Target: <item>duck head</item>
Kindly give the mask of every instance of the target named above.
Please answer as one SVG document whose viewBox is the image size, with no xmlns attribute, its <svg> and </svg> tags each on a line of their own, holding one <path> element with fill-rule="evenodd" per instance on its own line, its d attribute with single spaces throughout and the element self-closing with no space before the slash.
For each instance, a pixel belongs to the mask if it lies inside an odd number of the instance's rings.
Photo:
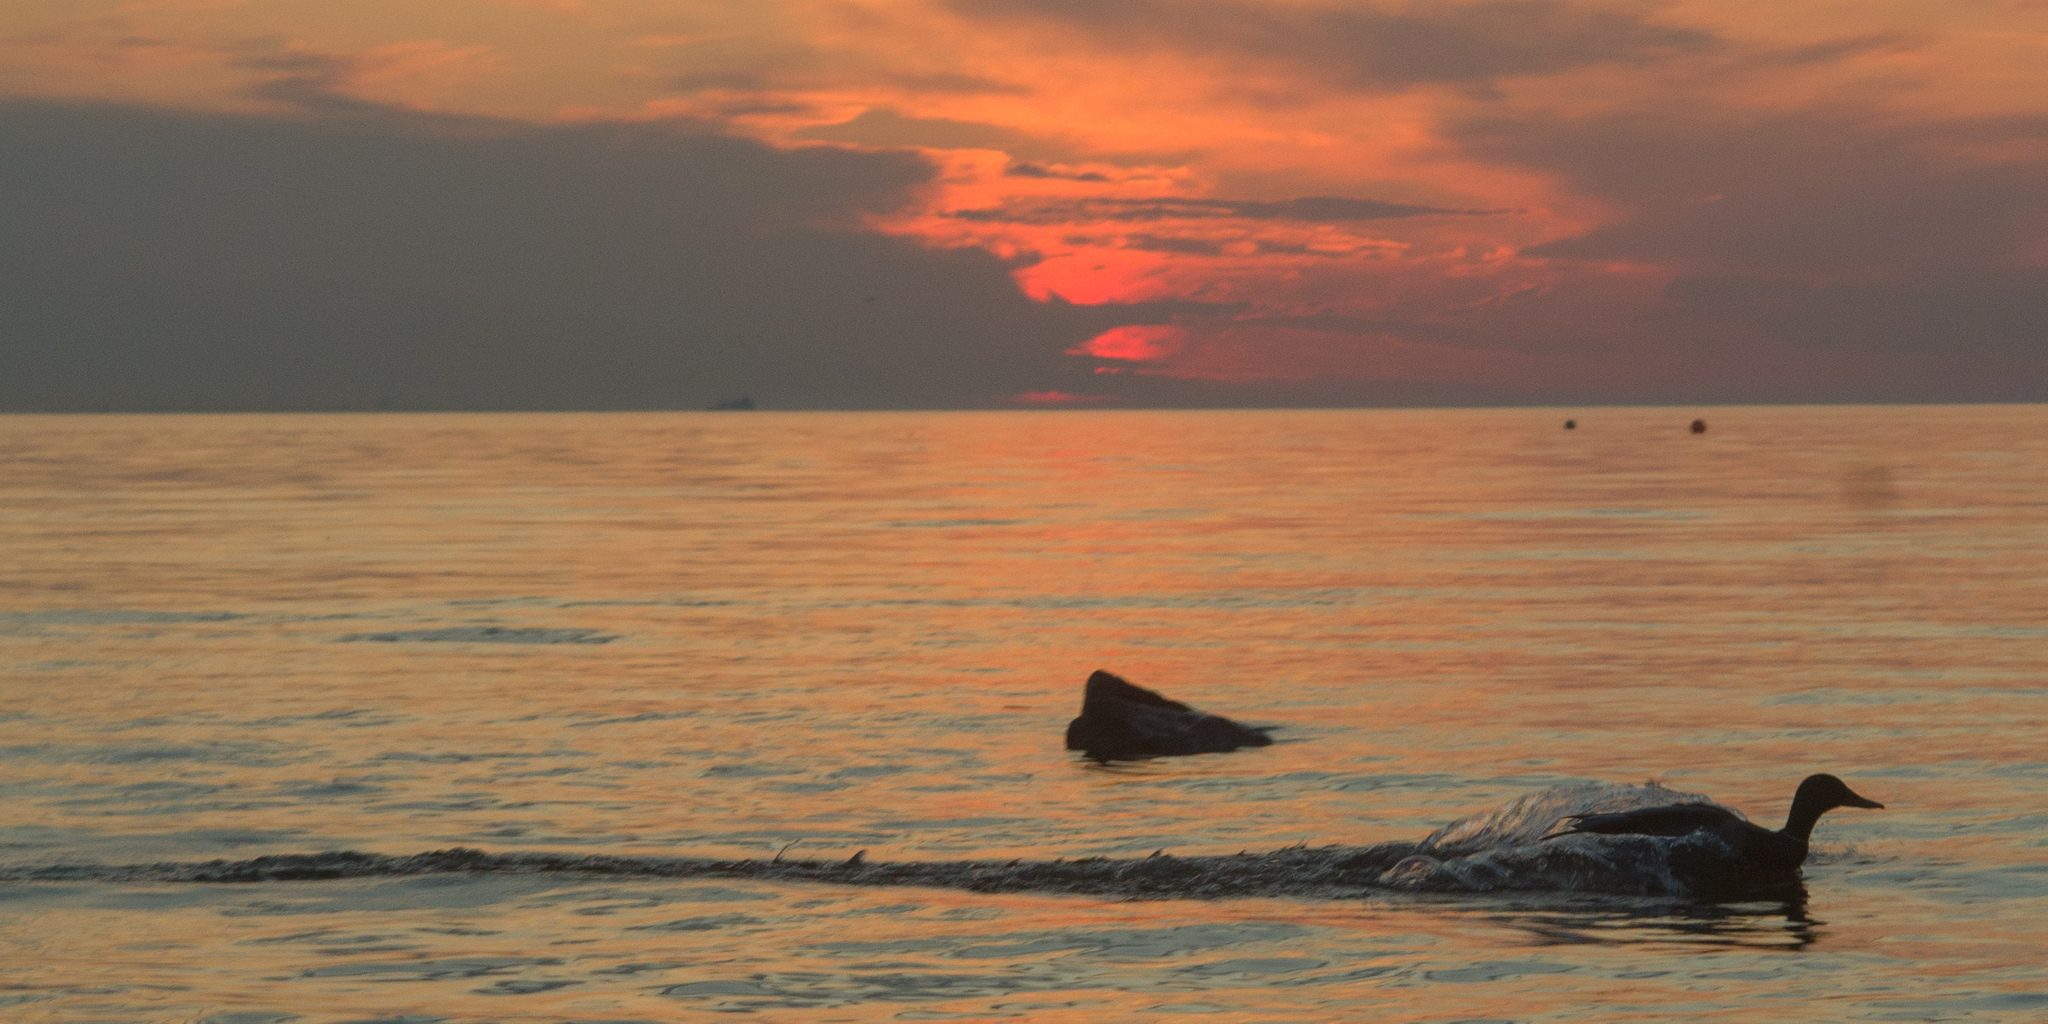
<svg viewBox="0 0 2048 1024">
<path fill-rule="evenodd" d="M 1822 811 L 1844 806 L 1873 809 L 1882 809 L 1884 805 L 1855 793 L 1836 776 L 1823 773 L 1809 776 L 1800 785 L 1794 799 L 1795 804 L 1806 803 L 1816 804 Z"/>
<path fill-rule="evenodd" d="M 1809 776 L 1800 784 L 1793 800 L 1786 827 L 1782 831 L 1803 840 L 1808 837 L 1814 824 L 1824 812 L 1839 807 L 1851 807 L 1881 809 L 1885 805 L 1857 794 L 1838 778 L 1830 774 L 1821 773 Z"/>
</svg>

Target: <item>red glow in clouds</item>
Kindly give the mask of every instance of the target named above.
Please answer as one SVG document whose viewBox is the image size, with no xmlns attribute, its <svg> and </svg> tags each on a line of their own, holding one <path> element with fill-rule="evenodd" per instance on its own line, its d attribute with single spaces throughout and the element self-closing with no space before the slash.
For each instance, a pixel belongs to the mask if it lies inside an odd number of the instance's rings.
<svg viewBox="0 0 2048 1024">
<path fill-rule="evenodd" d="M 1100 358 L 1134 361 L 1146 361 L 1160 359 L 1176 353 L 1187 336 L 1183 328 L 1167 325 L 1127 325 L 1111 329 L 1067 352 L 1071 355 L 1088 355 Z"/>
<path fill-rule="evenodd" d="M 232 159 L 223 148 L 165 149 L 108 109 L 185 112 L 217 131 L 289 117 L 292 132 L 419 130 L 407 153 L 480 131 L 475 175 L 516 174 L 567 132 L 675 154 L 677 179 L 733 225 L 844 232 L 847 243 L 798 252 L 763 240 L 759 262 L 729 261 L 746 290 L 710 296 L 741 336 L 785 331 L 862 366 L 868 355 L 834 346 L 855 321 L 891 340 L 871 365 L 934 347 L 929 390 L 866 390 L 899 374 L 818 379 L 805 407 L 948 406 L 968 396 L 1008 408 L 1272 401 L 1287 403 L 2042 401 L 2048 394 L 2041 298 L 2048 286 L 2048 0 L 1789 3 L 1765 0 L 512 0 L 454 3 L 194 0 L 0 1 L 0 118 L 41 131 L 91 131 L 169 160 Z M 628 174 L 553 228 L 563 244 L 598 246 L 602 224 L 684 216 L 700 199 Z M 940 265 L 974 277 L 977 308 L 754 303 L 811 274 L 870 296 L 917 290 Z M 369 200 L 406 228 L 352 251 L 323 236 L 308 243 L 359 270 L 317 275 L 285 260 L 292 287 L 329 288 L 449 229 L 393 211 L 442 206 L 419 191 Z M 560 260 L 534 278 L 535 322 L 574 322 L 617 301 L 609 278 Z M 129 315 L 213 322 L 199 295 L 110 277 Z M 95 248 L 196 222 L 169 214 L 103 219 Z M 132 176 L 105 178 L 121 202 L 185 204 L 187 193 Z M 718 257 L 711 235 L 663 234 L 658 265 Z M 458 281 L 511 280 L 485 261 L 418 288 L 439 310 Z M 775 374 L 783 357 L 747 348 L 744 374 Z M 675 360 L 725 360 L 694 339 L 673 341 Z M 1019 361 L 967 359 L 983 344 L 1020 345 Z M 319 194 L 292 209 L 331 211 L 355 193 Z M 662 323 L 672 307 L 647 305 L 619 322 Z M 1062 391 L 1093 382 L 1127 390 L 1115 399 Z M 675 302 L 673 289 L 631 289 L 633 302 Z M 111 322 L 65 313 L 82 338 Z M 0 323 L 35 316 L 10 293 Z M 519 224 L 513 205 L 473 214 Z"/>
<path fill-rule="evenodd" d="M 1061 391 L 1034 391 L 1012 396 L 1011 401 L 1029 405 L 1066 405 L 1096 403 L 1112 401 L 1115 396 L 1107 395 L 1079 395 Z"/>
</svg>

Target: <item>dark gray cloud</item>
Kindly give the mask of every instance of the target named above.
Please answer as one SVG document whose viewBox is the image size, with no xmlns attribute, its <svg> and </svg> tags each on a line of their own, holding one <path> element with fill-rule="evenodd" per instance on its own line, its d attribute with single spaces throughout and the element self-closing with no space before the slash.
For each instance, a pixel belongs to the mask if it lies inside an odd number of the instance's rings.
<svg viewBox="0 0 2048 1024">
<path fill-rule="evenodd" d="M 288 118 L 188 115 L 133 107 L 0 102 L 0 410 L 410 408 L 694 408 L 746 393 L 769 407 L 975 406 L 999 403 L 1002 395 L 1086 383 L 1088 366 L 1059 353 L 1109 326 L 1173 315 L 1165 306 L 1081 307 L 1031 302 L 1017 291 L 1006 265 L 979 250 L 937 252 L 854 228 L 858 215 L 895 209 L 934 172 L 913 154 L 817 148 L 787 152 L 683 124 L 536 126 L 409 114 L 325 99 L 314 67 L 284 86 L 322 113 Z"/>
<path fill-rule="evenodd" d="M 1023 163 L 1012 164 L 1012 172 L 1025 168 L 1019 176 L 1057 176 L 1061 173 L 1042 165 L 1083 162 L 1124 167 L 1180 165 L 1198 157 L 1198 150 L 1157 151 L 1151 150 L 1103 151 L 1091 144 L 1085 151 L 1057 138 L 1042 136 L 995 124 L 943 118 L 913 117 L 887 107 L 874 107 L 847 121 L 811 127 L 792 133 L 792 137 L 804 141 L 821 141 L 872 147 L 919 147 L 937 149 L 996 149 Z M 1084 173 L 1075 180 L 1098 180 Z"/>
<path fill-rule="evenodd" d="M 1768 276 L 1885 274 L 1923 278 L 1973 274 L 2019 260 L 2048 229 L 2048 166 L 2038 159 L 1987 161 L 1970 156 L 1972 148 L 2039 141 L 2039 120 L 1905 124 L 1873 112 L 1840 109 L 1757 116 L 1674 107 L 1585 120 L 1538 117 L 1469 122 L 1454 128 L 1454 138 L 1481 159 L 1505 161 L 1559 175 L 1572 193 L 1609 202 L 1623 214 L 1618 221 L 1582 236 L 1530 251 L 1536 255 L 1662 263 L 1704 273 L 1748 273 Z"/>
<path fill-rule="evenodd" d="M 1327 252 L 1316 250 L 1304 244 L 1274 242 L 1269 240 L 1249 239 L 1235 242 L 1213 239 L 1134 233 L 1121 236 L 1118 240 L 1123 248 L 1173 254 L 1211 256 L 1257 254 L 1273 254 L 1303 256 L 1317 256 L 1334 259 L 1351 258 L 1349 252 Z M 1101 244 L 1102 240 L 1075 236 L 1066 240 L 1071 244 Z"/>
<path fill-rule="evenodd" d="M 1645 338 L 1727 337 L 1723 327 L 1789 347 L 1851 358 L 1862 352 L 1916 361 L 1930 383 L 1949 363 L 1979 359 L 2028 362 L 2035 380 L 2048 350 L 2048 279 L 2038 269 L 2041 239 L 2048 236 L 2048 164 L 2028 152 L 2043 134 L 2040 119 L 1965 119 L 1920 124 L 1847 107 L 1761 116 L 1674 107 L 1575 121 L 1553 117 L 1475 122 L 1457 127 L 1456 138 L 1482 159 L 1503 160 L 1556 175 L 1570 192 L 1606 202 L 1619 216 L 1585 235 L 1529 249 L 1526 254 L 1571 261 L 1661 265 L 1679 271 L 1664 308 L 1646 310 Z M 1943 384 L 1942 397 L 1991 396 L 2048 395 L 2048 386 L 2014 391 L 2013 382 L 1963 376 Z M 2011 155 L 1988 160 L 1978 154 L 2001 150 Z"/>
<path fill-rule="evenodd" d="M 1002 207 L 956 211 L 951 215 L 961 219 L 990 222 L 1052 224 L 1098 221 L 1140 222 L 1189 219 L 1232 219 L 1292 221 L 1314 223 L 1390 219 L 1432 215 L 1484 215 L 1511 212 L 1503 210 L 1472 210 L 1419 206 L 1371 200 L 1330 197 L 1308 197 L 1275 201 L 1159 197 L 1155 198 L 1092 198 L 1046 201 L 1024 201 Z"/>
<path fill-rule="evenodd" d="M 361 68 L 357 61 L 345 55 L 316 51 L 275 49 L 274 40 L 256 44 L 255 51 L 236 57 L 229 62 L 231 67 L 267 73 L 267 77 L 245 88 L 242 92 L 248 97 L 307 112 L 335 116 L 384 116 L 392 112 L 387 107 L 346 96 L 340 88 Z"/>
<path fill-rule="evenodd" d="M 1905 52 L 1923 48 L 1930 43 L 1929 37 L 1892 33 L 1876 33 L 1840 38 L 1782 50 L 1767 50 L 1757 53 L 1749 62 L 1762 67 L 1795 67 L 1832 64 L 1868 55 Z"/>
<path fill-rule="evenodd" d="M 1211 216 L 1262 220 L 1286 220 L 1310 222 L 1387 219 L 1429 215 L 1478 215 L 1508 212 L 1500 210 L 1475 210 L 1432 207 L 1336 197 L 1314 196 L 1278 201 L 1218 200 L 1127 200 L 1118 202 L 1129 212 L 1123 219 L 1156 219 L 1160 217 Z"/>
<path fill-rule="evenodd" d="M 1611 280 L 1595 273 L 1567 277 L 1541 287 L 1532 286 L 1488 297 L 1485 284 L 1448 302 L 1442 294 L 1395 296 L 1372 309 L 1302 314 L 1257 313 L 1232 318 L 1237 325 L 1367 337 L 1392 335 L 1409 341 L 1455 348 L 1490 348 L 1543 358 L 1610 360 L 1639 358 L 1673 348 L 1673 339 L 1658 325 L 1646 323 L 1640 315 L 1659 300 L 1654 287 L 1644 288 L 1639 282 Z"/>
<path fill-rule="evenodd" d="M 1774 341 L 1800 348 L 1911 354 L 1928 350 L 2011 356 L 2048 356 L 2048 273 L 1998 275 L 1952 286 L 1903 286 L 1895 284 L 1818 284 L 1747 277 L 1684 277 L 1671 284 L 1668 292 L 1682 311 L 1707 319 L 1752 327 Z"/>
<path fill-rule="evenodd" d="M 953 73 L 932 73 L 928 74 L 896 74 L 883 76 L 884 80 L 908 89 L 927 94 L 980 95 L 1029 95 L 1036 91 L 1029 87 L 979 76 Z"/>
<path fill-rule="evenodd" d="M 1057 142 L 993 124 L 938 118 L 910 117 L 888 108 L 875 107 L 848 121 L 805 129 L 793 134 L 803 140 L 845 143 L 875 147 L 921 147 L 937 149 L 992 149 L 1030 160 L 1060 160 L 1074 157 L 1073 151 Z"/>
<path fill-rule="evenodd" d="M 1224 254 L 1224 243 L 1217 240 L 1141 234 L 1123 236 L 1124 247 L 1139 250 L 1183 255 L 1218 256 Z M 1066 239 L 1071 244 L 1099 244 L 1099 240 L 1077 237 Z"/>
<path fill-rule="evenodd" d="M 1099 172 L 1064 172 L 1028 162 L 1011 164 L 1004 172 L 1007 176 L 1043 179 L 1053 179 L 1100 183 L 1110 181 L 1109 177 Z"/>
<path fill-rule="evenodd" d="M 1113 50 L 1177 49 L 1286 65 L 1307 76 L 1353 86 L 1391 88 L 1427 83 L 1479 83 L 1507 76 L 1550 73 L 1599 64 L 1639 65 L 1716 48 L 1718 40 L 1698 30 L 1656 24 L 1628 11 L 1594 8 L 1551 0 L 1493 0 L 1477 3 L 1418 3 L 1392 9 L 1346 5 L 1273 4 L 1231 0 L 950 0 L 950 7 L 965 16 L 987 20 L 1023 20 L 1064 27 L 1087 34 Z"/>
</svg>

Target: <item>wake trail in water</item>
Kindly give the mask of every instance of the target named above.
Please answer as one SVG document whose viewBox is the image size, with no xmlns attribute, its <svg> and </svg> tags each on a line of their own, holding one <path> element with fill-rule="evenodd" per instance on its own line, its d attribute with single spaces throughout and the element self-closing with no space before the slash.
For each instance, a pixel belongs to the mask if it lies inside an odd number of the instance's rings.
<svg viewBox="0 0 2048 1024">
<path fill-rule="evenodd" d="M 223 883 L 425 875 L 457 872 L 739 879 L 840 884 L 929 886 L 987 892 L 1037 892 L 1136 897 L 1210 898 L 1269 895 L 1344 895 L 1368 889 L 1383 871 L 1417 848 L 1412 842 L 1369 847 L 1291 848 L 1264 854 L 1180 858 L 1162 854 L 1136 859 L 1096 858 L 1048 861 L 871 862 L 799 860 L 717 860 L 705 858 L 517 853 L 495 854 L 463 848 L 397 856 L 348 851 L 260 857 L 248 860 L 115 866 L 63 865 L 0 869 L 0 881 L 66 881 Z"/>
<path fill-rule="evenodd" d="M 227 883 L 479 873 L 739 879 L 855 885 L 928 886 L 994 893 L 1050 893 L 1130 898 L 1353 897 L 1389 890 L 1456 892 L 1555 890 L 1630 895 L 1686 895 L 1689 887 L 1669 870 L 1670 851 L 1696 839 L 1577 834 L 1546 841 L 1542 838 L 1568 817 L 1707 799 L 1650 784 L 1640 786 L 1593 784 L 1555 787 L 1519 799 L 1501 810 L 1456 821 L 1419 842 L 1387 842 L 1366 846 L 1292 847 L 1267 853 L 1214 856 L 1039 860 L 870 862 L 859 856 L 843 861 L 594 855 L 533 852 L 495 854 L 466 847 L 400 856 L 348 851 L 266 856 L 246 860 L 115 865 L 64 864 L 0 867 L 0 882 Z"/>
</svg>

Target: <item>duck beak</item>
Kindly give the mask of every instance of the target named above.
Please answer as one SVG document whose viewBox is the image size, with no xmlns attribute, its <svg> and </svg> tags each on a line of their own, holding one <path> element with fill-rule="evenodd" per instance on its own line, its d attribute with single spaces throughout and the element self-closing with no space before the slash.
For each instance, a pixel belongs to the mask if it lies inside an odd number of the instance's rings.
<svg viewBox="0 0 2048 1024">
<path fill-rule="evenodd" d="M 1874 809 L 1882 809 L 1886 806 L 1879 802 L 1867 799 L 1851 791 L 1847 791 L 1843 802 L 1845 806 Z"/>
</svg>

